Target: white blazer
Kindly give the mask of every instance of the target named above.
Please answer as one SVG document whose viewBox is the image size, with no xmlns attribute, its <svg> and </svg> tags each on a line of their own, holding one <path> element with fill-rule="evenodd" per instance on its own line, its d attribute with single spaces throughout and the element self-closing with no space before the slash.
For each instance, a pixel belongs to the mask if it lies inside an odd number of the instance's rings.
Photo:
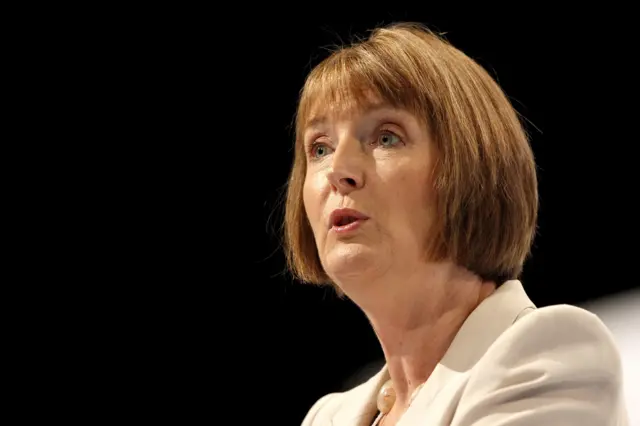
<svg viewBox="0 0 640 426">
<path fill-rule="evenodd" d="M 611 333 L 595 315 L 581 308 L 565 305 L 536 308 L 528 297 L 519 281 L 513 280 L 505 283 L 479 305 L 466 320 L 444 356 L 396 426 L 573 426 L 625 426 L 629 423 L 624 402 L 621 359 Z M 377 414 L 376 399 L 379 389 L 389 377 L 386 366 L 366 382 L 348 391 L 325 395 L 312 406 L 303 421 L 302 426 L 370 426 Z"/>
</svg>

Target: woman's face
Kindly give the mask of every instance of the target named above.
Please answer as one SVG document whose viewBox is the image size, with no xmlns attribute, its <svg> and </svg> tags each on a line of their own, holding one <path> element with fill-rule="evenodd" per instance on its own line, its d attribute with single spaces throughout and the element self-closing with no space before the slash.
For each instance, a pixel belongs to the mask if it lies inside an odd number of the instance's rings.
<svg viewBox="0 0 640 426">
<path fill-rule="evenodd" d="M 307 168 L 303 192 L 304 204 L 314 235 L 320 259 L 327 274 L 340 286 L 352 281 L 365 282 L 389 273 L 406 274 L 423 261 L 428 228 L 432 221 L 434 203 L 431 174 L 434 166 L 435 149 L 425 126 L 410 113 L 385 106 L 380 106 L 346 114 L 320 116 L 313 120 L 303 135 L 306 152 Z"/>
</svg>

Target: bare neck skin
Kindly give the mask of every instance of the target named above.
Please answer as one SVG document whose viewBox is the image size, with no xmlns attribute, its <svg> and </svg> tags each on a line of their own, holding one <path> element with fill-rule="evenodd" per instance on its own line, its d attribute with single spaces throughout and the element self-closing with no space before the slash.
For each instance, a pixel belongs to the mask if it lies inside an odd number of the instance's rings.
<svg viewBox="0 0 640 426">
<path fill-rule="evenodd" d="M 437 364 L 444 355 L 456 334 L 468 316 L 496 288 L 494 283 L 486 282 L 465 270 L 448 263 L 422 265 L 413 271 L 389 273 L 366 285 L 351 286 L 350 298 L 365 312 L 381 344 L 396 394 L 396 401 L 388 417 L 398 416 L 405 411 L 416 388 L 427 380 Z"/>
</svg>

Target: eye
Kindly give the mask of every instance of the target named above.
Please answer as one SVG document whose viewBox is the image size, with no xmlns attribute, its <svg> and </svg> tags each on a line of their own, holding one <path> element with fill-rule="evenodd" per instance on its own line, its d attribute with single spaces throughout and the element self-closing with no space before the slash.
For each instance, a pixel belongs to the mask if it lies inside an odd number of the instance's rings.
<svg viewBox="0 0 640 426">
<path fill-rule="evenodd" d="M 402 142 L 399 136 L 392 132 L 387 130 L 384 131 L 379 134 L 378 138 L 378 142 L 381 146 L 386 147 L 391 147 L 398 144 Z"/>
<path fill-rule="evenodd" d="M 330 153 L 331 149 L 330 147 L 329 147 L 325 144 L 319 142 L 315 142 L 309 146 L 309 153 L 312 158 L 316 159 L 321 158 L 326 155 Z"/>
</svg>

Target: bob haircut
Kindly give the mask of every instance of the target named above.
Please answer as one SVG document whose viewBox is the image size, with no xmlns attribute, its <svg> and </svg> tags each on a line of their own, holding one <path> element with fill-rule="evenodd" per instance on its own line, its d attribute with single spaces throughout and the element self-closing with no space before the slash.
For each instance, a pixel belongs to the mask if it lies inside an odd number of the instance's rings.
<svg viewBox="0 0 640 426">
<path fill-rule="evenodd" d="M 321 264 L 312 230 L 306 215 L 302 194 L 307 165 L 302 136 L 307 123 L 329 106 L 335 112 L 368 107 L 373 101 L 411 112 L 427 126 L 437 152 L 433 175 L 435 198 L 434 225 L 425 244 L 427 259 L 432 261 L 451 260 L 482 278 L 500 285 L 506 280 L 519 278 L 536 232 L 538 197 L 535 162 L 528 138 L 517 113 L 497 83 L 480 65 L 439 36 L 418 23 L 397 23 L 373 30 L 369 38 L 336 50 L 310 72 L 301 91 L 295 121 L 295 155 L 288 183 L 284 220 L 284 247 L 288 266 L 295 278 L 308 283 L 332 284 Z"/>
</svg>

